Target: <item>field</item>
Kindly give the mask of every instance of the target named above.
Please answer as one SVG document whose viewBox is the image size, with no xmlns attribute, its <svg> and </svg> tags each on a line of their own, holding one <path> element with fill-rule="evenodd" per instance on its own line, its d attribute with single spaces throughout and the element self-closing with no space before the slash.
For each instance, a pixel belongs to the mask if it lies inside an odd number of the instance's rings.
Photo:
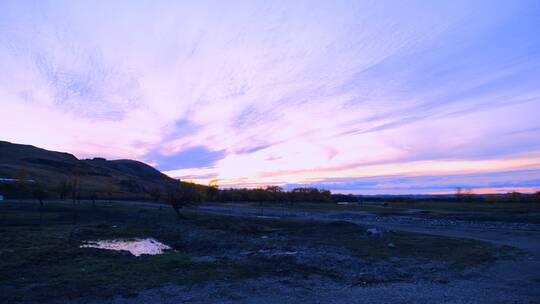
<svg viewBox="0 0 540 304">
<path fill-rule="evenodd" d="M 198 209 L 184 210 L 186 219 L 178 220 L 169 207 L 149 204 L 139 204 L 99 202 L 94 207 L 89 203 L 46 202 L 42 209 L 36 202 L 4 201 L 0 205 L 0 303 L 102 303 L 106 301 L 117 303 L 177 302 L 204 303 L 242 302 L 271 303 L 270 301 L 312 303 L 317 299 L 335 299 L 335 293 L 340 293 L 337 303 L 349 303 L 362 294 L 366 303 L 375 302 L 385 296 L 400 295 L 416 302 L 427 301 L 456 290 L 465 290 L 451 299 L 468 299 L 469 293 L 486 292 L 485 288 L 493 288 L 505 293 L 509 287 L 512 293 L 499 299 L 525 301 L 537 299 L 531 286 L 538 288 L 540 277 L 519 278 L 521 287 L 491 286 L 488 277 L 512 263 L 527 267 L 521 261 L 532 261 L 530 265 L 537 266 L 537 255 L 518 248 L 476 240 L 400 231 L 363 225 L 353 221 L 313 219 L 291 216 L 280 217 L 221 214 Z M 86 241 L 109 239 L 125 239 L 152 237 L 172 247 L 171 251 L 162 255 L 134 257 L 127 252 L 78 247 Z M 346 212 L 380 210 L 378 206 L 334 206 Z M 420 298 L 407 286 L 432 289 Z M 305 205 L 296 207 L 303 210 L 316 207 Z M 393 213 L 402 213 L 405 208 L 394 208 Z M 409 289 L 409 296 L 399 288 Z M 449 210 L 445 207 L 432 214 Z M 382 208 L 384 213 L 393 208 Z M 492 303 L 488 296 L 485 303 Z"/>
<path fill-rule="evenodd" d="M 475 202 L 439 202 L 422 201 L 420 202 L 394 202 L 385 204 L 372 202 L 364 203 L 336 204 L 322 203 L 285 203 L 281 204 L 264 202 L 261 209 L 261 203 L 239 203 L 219 204 L 228 206 L 239 207 L 258 208 L 263 210 L 272 209 L 290 211 L 323 212 L 363 212 L 383 217 L 386 216 L 406 216 L 413 215 L 418 218 L 433 219 L 459 220 L 509 222 L 514 223 L 527 223 L 540 224 L 540 203 L 534 203 L 499 202 L 495 203 Z"/>
</svg>

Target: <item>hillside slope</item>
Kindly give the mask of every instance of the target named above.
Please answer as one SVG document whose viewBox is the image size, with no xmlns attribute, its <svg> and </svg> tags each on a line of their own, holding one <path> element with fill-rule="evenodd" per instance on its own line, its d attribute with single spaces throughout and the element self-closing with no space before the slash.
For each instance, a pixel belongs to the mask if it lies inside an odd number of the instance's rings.
<svg viewBox="0 0 540 304">
<path fill-rule="evenodd" d="M 68 153 L 51 151 L 28 145 L 23 145 L 0 141 L 0 178 L 23 180 L 43 184 L 50 188 L 54 188 L 63 183 L 79 183 L 83 195 L 87 193 L 114 193 L 119 196 L 125 197 L 127 195 L 134 196 L 146 194 L 153 189 L 158 188 L 163 189 L 175 181 L 171 178 L 152 167 L 142 162 L 131 160 L 106 160 L 102 158 L 86 159 L 80 160 Z"/>
</svg>

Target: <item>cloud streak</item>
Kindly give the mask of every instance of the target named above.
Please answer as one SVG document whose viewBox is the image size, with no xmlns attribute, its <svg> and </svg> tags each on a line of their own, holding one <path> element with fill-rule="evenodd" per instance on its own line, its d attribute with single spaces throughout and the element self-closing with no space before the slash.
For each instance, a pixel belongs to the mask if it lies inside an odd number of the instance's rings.
<svg viewBox="0 0 540 304">
<path fill-rule="evenodd" d="M 507 2 L 477 1 L 441 1 L 430 3 L 423 1 L 366 1 L 226 2 L 202 1 L 195 3 L 106 1 L 61 3 L 54 1 L 3 1 L 0 6 L 0 106 L 4 115 L 1 139 L 34 144 L 53 149 L 70 151 L 82 157 L 134 158 L 151 163 L 174 176 L 205 182 L 217 177 L 223 185 L 250 186 L 261 184 L 321 184 L 335 178 L 355 179 L 373 176 L 423 173 L 428 162 L 430 175 L 451 180 L 458 170 L 487 177 L 486 172 L 505 171 L 499 187 L 517 187 L 511 172 L 518 176 L 523 164 L 531 166 L 540 163 L 540 124 L 536 116 L 540 111 L 540 39 L 534 30 L 540 27 L 540 5 L 534 1 Z M 421 191 L 440 191 L 436 186 L 420 189 L 424 180 L 414 179 Z M 359 185 L 349 191 L 380 191 Z M 447 170 L 452 163 L 457 169 Z"/>
</svg>

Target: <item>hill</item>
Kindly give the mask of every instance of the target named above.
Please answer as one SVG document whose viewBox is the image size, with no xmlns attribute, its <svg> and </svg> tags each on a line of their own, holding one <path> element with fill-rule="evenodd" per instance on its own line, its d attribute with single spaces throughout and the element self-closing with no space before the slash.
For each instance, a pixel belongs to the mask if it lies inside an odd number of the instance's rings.
<svg viewBox="0 0 540 304">
<path fill-rule="evenodd" d="M 125 159 L 117 160 L 107 160 L 103 158 L 85 159 L 79 160 L 72 154 L 47 150 L 32 146 L 0 141 L 0 177 L 3 181 L 0 185 L 3 192 L 10 192 L 16 196 L 22 196 L 9 184 L 36 183 L 44 185 L 51 190 L 67 184 L 77 184 L 83 196 L 89 195 L 89 193 L 97 193 L 103 196 L 107 194 L 125 198 L 146 196 L 154 189 L 163 189 L 172 184 L 174 180 L 151 166 L 139 161 Z"/>
</svg>

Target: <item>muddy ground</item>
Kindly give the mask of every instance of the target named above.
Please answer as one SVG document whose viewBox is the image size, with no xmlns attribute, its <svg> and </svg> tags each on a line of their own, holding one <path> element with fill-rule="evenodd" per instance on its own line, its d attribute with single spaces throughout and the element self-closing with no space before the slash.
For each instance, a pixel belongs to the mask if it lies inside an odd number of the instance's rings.
<svg viewBox="0 0 540 304">
<path fill-rule="evenodd" d="M 399 215 L 382 217 L 368 212 L 319 212 L 266 209 L 262 217 L 259 209 L 235 206 L 207 205 L 184 212 L 187 219 L 179 221 L 167 207 L 143 204 L 119 204 L 100 202 L 96 208 L 86 204 L 49 203 L 42 209 L 32 203 L 6 202 L 0 208 L 0 303 L 308 303 L 538 303 L 540 298 L 540 243 L 538 227 L 530 223 L 513 224 L 493 222 L 475 221 L 444 224 L 436 219 Z M 134 257 L 128 253 L 78 247 L 87 240 L 152 237 L 174 248 L 164 255 Z"/>
</svg>

